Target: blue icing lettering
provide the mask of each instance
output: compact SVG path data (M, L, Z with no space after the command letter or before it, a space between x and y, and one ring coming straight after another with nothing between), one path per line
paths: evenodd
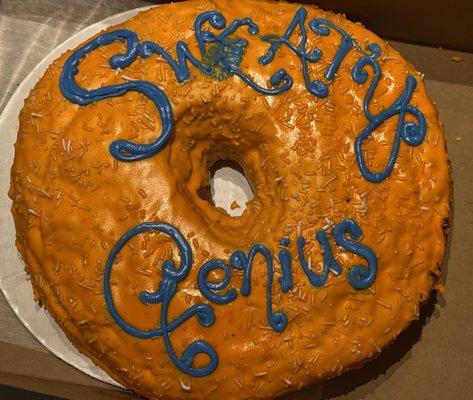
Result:
M119 239L112 249L107 259L104 275L104 293L107 306L110 314L119 327L129 334L141 339L148 339L162 337L168 356L179 370L191 376L201 377L210 375L218 366L218 356L214 348L207 341L197 340L187 346L180 357L175 352L170 339L170 334L195 315L201 327L209 327L214 324L216 317L211 305L202 303L193 305L186 311L172 321L168 321L168 311L172 301L178 290L178 284L187 278L192 267L192 249L180 231L171 224L148 222L132 228ZM168 235L179 249L180 262L177 267L173 260L165 260L162 265L162 279L155 291L142 291L138 297L143 304L161 304L159 319L161 327L155 329L145 330L130 325L121 315L114 302L111 285L111 276L114 263L119 253L130 239L147 232L160 232ZM288 316L283 311L273 312L272 304L274 269L272 252L262 244L257 243L251 246L247 253L241 250L233 251L228 263L221 260L213 259L202 264L198 272L197 282L200 292L210 303L221 306L231 303L237 299L237 289L230 287L233 269L243 271L243 281L239 291L241 295L247 297L251 295L251 284L253 264L256 256L261 255L264 259L267 270L266 297L266 311L268 323L275 332L282 333L288 325ZM377 260L373 250L358 241L362 234L361 229L357 223L349 219L341 221L335 228L333 235L336 244L348 252L359 255L367 261L368 266L356 265L349 268L348 281L354 288L360 290L369 287L376 277ZM321 246L323 255L323 270L320 275L316 274L305 259L304 254L305 239L301 236L297 238L297 248L299 262L309 281L315 287L324 286L327 282L330 271L337 276L342 273L342 266L335 260L326 231L321 230L316 233L316 237ZM278 256L281 266L280 286L283 293L287 292L293 288L292 258L288 248L290 244L289 238L282 238L280 242L281 246ZM206 366L197 368L193 365L195 358L199 353L209 356L209 362ZM208 275L218 271L224 275L214 282Z
M241 62L244 51L248 43L245 39L238 38L234 39L230 39L224 43L218 42L208 48L204 61L204 65L208 67L210 71L209 75L218 80L223 80L229 76L233 75L233 71L237 70Z
M178 229L169 224L146 222L131 229L122 236L112 249L107 259L103 280L105 300L109 311L116 323L127 333L141 339L148 339L156 337L162 337L168 354L175 366L183 372L191 376L202 377L211 374L218 366L218 356L210 344L202 340L194 341L186 347L181 358L177 357L169 337L170 333L195 315L202 326L209 327L215 322L215 315L211 307L205 303L192 306L182 315L169 324L167 315L170 303L177 291L177 284L186 279L192 265L192 250ZM113 298L110 280L114 261L121 250L129 240L145 232L160 232L169 236L174 242L178 246L181 260L180 264L177 268L173 260L166 260L162 267L162 280L158 289L154 292L143 291L140 295L140 300L145 304L162 304L160 316L161 328L149 330L143 330L132 326L124 320L115 306ZM197 354L205 354L211 359L206 366L197 368L192 365Z
M108 62L113 69L129 67L138 57L147 58L154 54L161 56L175 72L177 81L181 83L190 79L188 61L207 75L222 79L227 76L236 75L255 90L265 95L277 95L292 88L292 78L282 69L276 72L269 81L275 88L266 88L258 85L239 69L244 50L249 43L244 39L227 37L242 26L247 26L250 33L256 34L259 27L248 18L234 21L231 25L218 35L201 29L204 23L209 22L213 28L222 29L226 26L226 19L218 12L208 12L198 16L195 24L196 36L203 61L199 61L190 51L186 43L179 40L176 45L177 62L162 46L150 41L140 43L137 34L130 30L122 29L102 34L73 52L66 61L60 77L60 88L63 94L69 101L84 106L105 99L122 96L128 92L138 92L152 100L160 115L162 123L162 134L154 141L148 144L139 144L125 140L114 141L110 146L111 155L121 161L139 161L155 155L165 146L170 137L174 123L172 109L169 100L163 91L151 82L139 80L88 90L78 85L75 79L82 58L101 47L119 41L125 41L127 45L126 53L112 56ZM215 43L208 50L207 43Z
M196 40L203 58L206 54L206 43L223 42L227 40L228 36L236 32L239 27L247 26L250 34L255 35L259 32L259 28L250 18L238 19L234 20L230 26L226 27L226 20L221 13L214 11L205 12L197 16L194 25ZM215 29L225 29L218 35L216 35L211 32L206 30L202 30L202 26L207 22Z
M251 292L251 274L253 262L255 257L259 252L265 259L268 270L267 291L266 305L268 321L273 330L279 333L283 331L287 325L288 320L286 315L281 312L273 312L272 307L272 289L274 270L271 251L267 247L261 244L254 244L249 250L248 254L240 250L235 251L230 258L230 262L235 269L243 270L244 278L240 291L243 296L249 296Z
M75 80L82 59L99 48L118 41L126 42L125 54L116 54L109 59L111 69L126 69L139 57L146 59L154 54L163 58L174 71L177 82L182 83L190 79L189 63L206 75L218 80L235 76L259 93L269 96L278 95L291 89L294 81L285 69L279 69L269 79L269 87L260 86L247 74L240 70L248 40L232 36L239 28L246 27L249 33L269 43L269 48L259 59L260 64L265 66L271 63L283 44L300 59L305 86L312 95L321 98L329 96L328 85L319 79L312 80L309 75L309 63L318 63L322 57L321 49L307 49L307 10L301 6L296 12L284 34L280 36L274 34L258 36L259 26L249 18L235 19L228 27L225 17L218 11L205 12L197 16L194 24L195 36L201 56L200 60L192 54L184 41L178 41L176 45L176 60L160 45L150 41L140 42L136 33L130 30L121 29L101 34L72 53L66 61L60 77L60 90L69 101L83 106L106 99L122 96L128 92L138 92L149 98L154 104L161 118L162 128L160 135L151 143L141 144L126 140L116 140L110 144L110 155L121 161L139 161L153 156L163 149L169 139L174 127L173 113L169 99L161 89L151 82L139 80L87 90L81 87ZM370 104L381 78L381 72L377 59L382 51L378 45L370 44L365 52L343 29L326 19L316 18L308 22L309 30L321 36L329 36L331 29L340 35L340 45L324 76L327 82L333 81L344 59L353 48L363 54L352 69L352 79L362 86L368 79L367 66L371 66L375 73L363 102L363 108L368 124L356 138L354 149L357 164L363 177L373 183L379 183L390 175L396 161L401 141L413 147L422 143L426 134L426 121L422 112L409 103L418 81L411 75L407 76L404 93L387 109L377 115L370 113ZM363 144L383 123L396 116L400 117L391 151L385 168L379 172L372 172L366 164L362 149ZM204 28L206 24L221 32L217 34ZM291 37L299 31L298 41L291 41ZM418 123L405 119L410 114Z
M234 71L238 70L242 60L244 51L248 45L247 40L240 38L229 38L230 35L236 32L239 27L247 26L249 33L253 35L257 34L259 30L257 25L247 18L241 20L237 19L231 25L225 29L226 25L226 21L221 13L213 11L203 13L196 17L194 25L195 35L204 65L207 69L206 74L213 77L218 80L234 75ZM224 29L218 36L207 30L201 29L205 23L209 23L214 29Z
M227 288L231 279L231 266L220 260L212 260L202 265L198 274L198 283L199 289L206 299L216 304L226 304L232 302L236 299L237 293L233 287L225 294L219 294L214 292L223 290ZM223 279L217 283L212 282L207 279L209 273L220 269L224 274Z
M311 21L309 24L310 29L322 36L328 36L330 33L329 27L330 28L338 32L341 36L341 42L336 54L333 60L327 70L325 76L327 80L333 80L337 72L340 67L342 62L353 46L353 41L351 37L343 30L331 22L325 19L319 18Z
M66 61L60 77L60 87L63 94L70 101L82 106L106 99L121 96L128 92L138 92L152 100L160 115L162 122L162 132L156 140L148 144L138 144L125 140L118 140L111 143L110 150L111 155L121 161L133 161L142 160L152 156L161 150L167 142L171 134L173 126L173 113L169 100L163 91L151 82L141 80L106 86L101 88L87 90L79 86L74 78L77 74L80 62L86 55L99 48L117 41L127 41L127 50L125 54L119 54L112 57L109 62L111 67L115 69L128 67L139 56L139 43L137 35L133 32L128 30L118 30L108 33L104 33L75 51Z
M203 59L210 70L209 75L219 79L235 75L252 88L262 94L267 95L276 95L288 91L292 86L293 82L291 78L284 69L280 69L270 77L269 82L275 88L266 88L257 84L246 74L242 72L239 68L244 50L248 44L246 40L241 38L229 39L228 36L236 32L239 27L247 26L250 34L255 35L259 33L259 28L250 18L238 19L234 20L230 26L226 29L226 19L218 12L207 12L197 16L194 26L196 39ZM202 30L202 26L206 21L215 29L225 29L217 36L211 32L206 30ZM215 44L208 49L205 44L207 43Z
M154 42L148 41L144 41L139 47L140 56L145 59L150 57L155 54L163 58L174 71L176 78L179 83L182 83L190 79L190 71L187 62L189 61L191 64L200 69L206 74L210 74L210 70L206 67L195 57L191 54L186 43L181 41L177 41L176 47L177 61L173 59L171 55L163 48Z
M285 293L293 288L292 265L292 258L291 254L287 249L290 244L290 240L287 238L281 238L280 244L282 248L279 252L278 257L282 270L282 276L278 279L282 290Z
M348 275L348 281L354 288L360 290L369 287L373 282L376 276L377 270L377 260L376 256L372 250L366 246L356 241L359 240L362 235L361 229L357 223L350 219L348 219L343 221L334 228L334 238L337 244L347 251L360 256L367 260L369 266L365 267L360 265L356 265L350 268ZM346 234L348 234L355 240L347 239Z
M330 270L336 275L340 275L342 271L342 267L338 264L334 258L326 232L322 230L316 233L316 238L322 247L323 257L323 269L321 275L316 274L311 268L309 264L305 259L304 253L305 237L300 236L297 241L297 246L299 261L311 284L315 287L320 287L326 284Z
M301 62L303 77L306 87L310 93L319 98L323 98L328 96L328 88L324 83L318 80L312 81L309 76L308 66L308 62L314 63L319 61L322 55L320 49L315 49L308 53L306 48L307 44L307 32L305 24L307 13L306 8L299 8L284 35L280 37L273 35L266 35L261 38L271 44L266 54L260 57L259 61L262 65L266 65L273 61L277 52L283 44L285 45L299 57ZM291 37L298 27L301 34L298 42L298 46L294 45L290 40Z
M355 141L355 149L356 161L363 176L369 181L373 183L378 183L386 179L391 173L397 158L401 142L403 141L410 146L419 146L423 141L426 134L426 121L424 115L417 108L410 104L410 100L417 85L416 79L411 75L407 75L405 88L403 93L390 107L376 115L370 112L370 104L372 99L381 79L381 70L377 60L381 53L380 47L376 44L372 44L367 47L371 54L363 56L356 64L352 70L352 77L355 82L359 84L365 84L368 79L368 74L365 69L367 66L371 66L374 71L374 75L364 100L363 107L364 113L369 123L357 137ZM381 172L374 172L370 170L366 164L362 148L363 144L373 133L378 128L384 123L395 116L399 116L399 120L392 147L386 167ZM406 121L406 117L409 113L416 118L417 123L410 121Z

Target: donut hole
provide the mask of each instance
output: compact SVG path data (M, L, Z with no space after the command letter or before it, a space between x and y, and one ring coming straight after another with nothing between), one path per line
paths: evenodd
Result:
M210 178L209 185L201 187L198 191L198 196L207 201L214 206L224 210L230 217L238 217L242 215L247 207L247 203L251 201L254 197L254 193L251 185L246 176L244 168L236 161L231 159L220 159L213 164L210 169Z

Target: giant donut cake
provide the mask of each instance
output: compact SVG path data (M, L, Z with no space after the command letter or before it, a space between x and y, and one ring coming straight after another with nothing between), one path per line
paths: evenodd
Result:
M450 213L450 173L443 132L434 106L426 92L422 75L381 39L343 17L314 7L270 1L217 0L188 2L155 7L101 33L56 60L32 90L22 109L10 190L17 233L17 245L30 275L36 300L45 306L74 345L117 381L149 399L269 399L361 366L393 341L419 314L419 307L439 283ZM220 159L240 164L255 193L241 217L232 217L208 199L209 172Z

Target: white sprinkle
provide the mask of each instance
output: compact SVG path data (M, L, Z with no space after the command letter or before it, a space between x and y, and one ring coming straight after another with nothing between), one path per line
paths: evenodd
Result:
M396 58L394 57L388 57L385 55L382 56L382 61L392 60L396 60Z
M423 211L429 211L429 208L424 206L422 206L421 209Z
M378 353L382 352L381 351L381 350L377 344L375 343L373 339L370 339L370 343L374 346Z
M182 379L180 378L179 378L181 386L182 389L186 391L191 391L191 386L189 381L189 384L184 383Z
M72 141L69 139L63 138L62 141L63 148L67 154L68 155L70 155L72 151Z
M292 383L289 379L285 378L283 378L283 379L286 384L290 386L291 384L292 386Z
M44 115L37 113L32 112L31 115L32 117L43 118L44 118Z
M128 81L136 81L139 79L132 78L126 75L122 75L122 78Z
M51 194L46 191L46 190L39 188L37 188L37 192L43 195L43 196L48 198L52 198Z

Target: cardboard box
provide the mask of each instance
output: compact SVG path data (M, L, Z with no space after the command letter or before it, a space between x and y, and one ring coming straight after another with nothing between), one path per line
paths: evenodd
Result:
M473 30L471 26L473 17L473 2L468 0L457 0L452 2L436 0L397 0L393 1L371 0L303 0L302 3L316 4L322 8L329 9L346 14L349 19L362 22L371 30L384 38L437 47L441 46L446 48L469 51L473 51Z
M425 75L432 98L437 102L441 118L444 123L455 182L454 215L443 277L446 285L446 294L433 296L422 310L421 317L375 360L359 370L349 372L324 384L322 399L405 399L425 399L460 400L473 398L470 385L473 381L473 307L471 261L469 251L473 242L473 185L470 180L473 175L473 53L437 49L437 45L473 51L473 25L467 25L473 14L473 3L469 1L447 3L434 1L410 2L403 0L394 2L321 0L317 2L320 6L347 12L352 19L361 21L382 36L420 43L430 43L434 48L396 42L391 43ZM136 396L88 377L50 354L25 329L0 295L0 328L7 339L0 343L0 383L76 400L132 399ZM151 3L137 0L123 0L104 5L100 1L89 23L125 9ZM286 396L286 400L313 400L316 389L310 388L302 392ZM46 15L17 11L27 20L46 19ZM81 5L70 2L69 7L83 9L92 5L93 1L83 0ZM35 0L30 7L52 6L47 0ZM16 7L27 10L26 1L16 3ZM462 62L453 62L451 57L462 57ZM50 51L46 46L43 56Z

